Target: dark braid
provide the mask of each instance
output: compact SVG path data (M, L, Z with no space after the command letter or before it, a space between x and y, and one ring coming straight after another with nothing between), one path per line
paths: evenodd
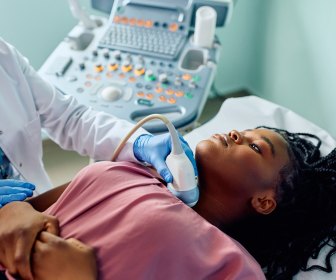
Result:
M290 164L282 169L280 173L277 188L277 208L270 215L250 217L232 226L228 233L242 243L260 263L265 269L267 279L291 279L300 269L305 271L317 269L327 272L332 272L330 258L336 251L336 149L332 150L327 156L320 156L321 141L317 136L306 133L291 133L285 130L266 127L259 127L273 130L281 134L287 140ZM326 244L330 245L330 250L326 257L324 266L316 265L308 266L307 262L310 257L317 258L321 249Z

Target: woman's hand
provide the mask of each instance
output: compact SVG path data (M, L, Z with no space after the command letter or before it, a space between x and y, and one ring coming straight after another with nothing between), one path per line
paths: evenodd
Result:
M30 266L30 257L33 246L38 235L42 230L58 235L59 229L57 218L38 212L29 204L25 202L11 202L0 209L0 263L7 268L9 273L13 275L19 275L21 279L28 280L33 279Z
M97 269L95 255L92 248L73 238L65 240L47 232L41 232L38 239L35 244L33 255L33 262L32 264L34 276L34 280L71 280L75 279L88 280L93 280L97 279Z

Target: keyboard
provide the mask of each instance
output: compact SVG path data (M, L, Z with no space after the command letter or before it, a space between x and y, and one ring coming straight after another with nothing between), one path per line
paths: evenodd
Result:
M121 50L160 58L175 59L179 54L186 41L186 36L180 33L162 30L151 29L144 27L131 26L119 24L112 24L99 42L99 47L104 48Z

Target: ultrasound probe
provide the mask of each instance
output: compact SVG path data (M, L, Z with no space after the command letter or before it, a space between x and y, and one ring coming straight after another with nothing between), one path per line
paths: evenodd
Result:
M177 132L175 128L169 120L165 116L158 114L153 114L144 118L136 124L133 128L120 143L116 149L112 157L112 161L114 161L127 141L133 133L145 123L153 119L159 119L165 123L171 136L171 140L172 146L171 152L166 159L166 163L169 169L173 176L173 183L168 183L167 187L170 191L172 193L186 204L191 207L197 203L199 196L199 191L197 182L193 166L183 149Z

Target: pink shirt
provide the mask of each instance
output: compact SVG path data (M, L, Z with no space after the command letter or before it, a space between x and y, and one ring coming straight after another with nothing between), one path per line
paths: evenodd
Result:
M99 272L99 279L198 279L254 279L265 279L260 267L251 255L238 243L209 223L194 211L172 195L161 182L148 168L132 163L125 163L99 162L84 168L77 176L55 204L50 207L46 212L57 217L60 221L61 231L61 236L65 238L74 237L94 247L97 255Z

